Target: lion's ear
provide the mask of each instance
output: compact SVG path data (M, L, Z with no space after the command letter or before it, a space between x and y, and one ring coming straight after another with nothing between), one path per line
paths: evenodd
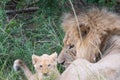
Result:
M90 27L84 24L79 24L80 30L81 30L81 34L83 38L86 37L86 36L89 32L90 31Z
M55 51L54 53L50 55L51 59L55 61L57 61L57 53Z
M40 57L34 54L32 56L32 61L33 65L36 64L36 63Z

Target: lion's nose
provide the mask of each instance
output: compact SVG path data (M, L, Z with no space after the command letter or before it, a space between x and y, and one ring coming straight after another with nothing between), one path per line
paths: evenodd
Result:
M46 73L42 74L45 76L48 76L48 74Z
M60 64L64 65L65 61L64 61L61 63Z

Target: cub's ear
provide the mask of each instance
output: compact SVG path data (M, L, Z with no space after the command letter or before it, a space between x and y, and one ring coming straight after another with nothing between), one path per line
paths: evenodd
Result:
M50 55L51 59L55 61L57 61L57 53L55 51L54 53Z
M32 61L33 65L37 62L40 57L34 54L32 56Z

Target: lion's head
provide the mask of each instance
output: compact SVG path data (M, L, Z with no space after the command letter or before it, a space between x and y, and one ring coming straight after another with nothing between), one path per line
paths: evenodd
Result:
M62 49L58 58L58 63L64 63L65 68L66 67L74 60L76 56L76 50L78 41L80 43L81 42L80 33L81 33L82 38L84 38L87 34L89 31L89 27L85 26L85 24L81 23L80 25L79 23L79 28L76 22L75 17L70 14L66 14L64 17L62 25L64 32L65 30L65 35L63 41L64 45ZM80 30L81 32L78 31Z

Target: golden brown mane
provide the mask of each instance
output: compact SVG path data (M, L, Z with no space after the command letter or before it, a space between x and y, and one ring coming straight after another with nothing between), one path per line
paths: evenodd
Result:
M63 42L64 42L64 46L58 58L58 62L61 63L65 61L64 53L65 54L66 54L66 50L68 50L72 48L74 48L70 46L73 45L76 51L76 58L82 58L86 59L91 62L96 62L96 58L100 53L100 52L104 46L107 39L112 34L119 34L120 32L120 16L117 15L117 14L110 12L105 9L99 10L101 9L94 8L92 9L91 9L85 13L84 12L77 16L78 18L79 24L79 28L80 28L83 39L81 40L80 41L79 35L79 31L76 24L75 17L69 14L70 15L66 15L68 16L64 18L62 25L65 32L65 36Z

